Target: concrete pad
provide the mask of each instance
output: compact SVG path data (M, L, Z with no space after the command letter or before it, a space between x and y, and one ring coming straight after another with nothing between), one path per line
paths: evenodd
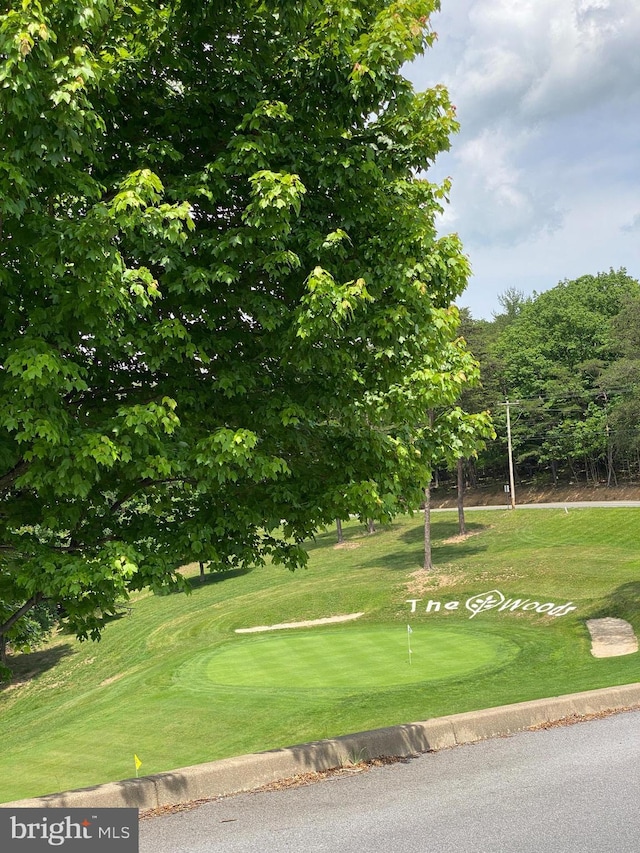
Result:
M587 620L587 626L592 639L591 654L597 658L603 658L630 654L638 651L638 640L629 622L619 618L608 617L604 618Z

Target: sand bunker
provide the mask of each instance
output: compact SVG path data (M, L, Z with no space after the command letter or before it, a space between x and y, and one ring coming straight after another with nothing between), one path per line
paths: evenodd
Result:
M587 626L591 636L592 643L591 654L595 657L600 658L618 656L634 653L638 651L638 640L635 635L632 626L624 619L610 617L606 618L587 620Z
M360 611L359 613L302 621L285 623L281 623L269 626L259 626L235 629L235 633L253 633L294 628L305 627L311 627L321 625L351 621L357 619L365 613Z

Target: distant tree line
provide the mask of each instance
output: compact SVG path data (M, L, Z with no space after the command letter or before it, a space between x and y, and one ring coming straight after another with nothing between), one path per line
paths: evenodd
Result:
M475 320L468 309L462 309L461 332L481 366L482 386L466 391L463 406L468 411L491 410L497 438L478 454L478 458L464 463L466 483L475 487L481 480L507 482L507 401L509 405L516 481L538 484L578 483L616 485L640 480L640 284L623 269L561 282L551 290L528 297L514 287L500 296L501 311L490 320Z

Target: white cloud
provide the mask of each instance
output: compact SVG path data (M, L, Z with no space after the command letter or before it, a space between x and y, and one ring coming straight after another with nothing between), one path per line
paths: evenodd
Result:
M622 189L613 185L608 192L594 196L587 185L572 195L572 211L565 219L562 229L533 236L529 241L508 247L487 242L470 250L473 274L469 287L460 300L461 304L469 306L474 316L488 318L498 307L497 296L512 286L529 294L534 290L540 292L554 286L562 280L624 267L637 278L640 273L640 244L637 231L624 230L625 225L631 223L636 216L636 224L640 229L640 214L636 215L638 211L638 196L635 188Z
M443 11L433 21L440 38L435 48L408 71L418 88L444 81L458 110L462 131L436 166L434 178L447 173L453 178L452 201L441 222L442 230L458 230L469 253L476 273L468 295L477 297L479 286L494 295L519 284L513 277L518 265L524 289L551 287L563 278L625 265L633 276L640 274L637 231L640 226L638 156L640 145L640 4L637 0L443 0Z
M530 134L524 132L516 136L498 128L485 130L460 145L456 150L454 171L460 173L461 179L455 182L447 224L464 231L466 242L475 245L489 243L508 245L533 236L542 231L553 230L559 226L561 218L549 193L537 187L516 164L517 158L530 142Z
M458 62L449 68L445 80L457 100L462 120L467 122L470 133L488 121L517 120L537 121L593 108L596 104L637 93L640 80L640 5L634 0L486 0L478 0L471 5L468 15L471 28Z
M628 232L640 231L640 213L637 213L632 219L621 226L622 230Z
M640 81L640 52L637 47L640 34L640 5L623 0L595 3L582 1L559 18L550 30L546 53L547 64L543 73L531 81L531 86L523 101L523 113L538 119L581 112L615 100L620 101L638 92Z

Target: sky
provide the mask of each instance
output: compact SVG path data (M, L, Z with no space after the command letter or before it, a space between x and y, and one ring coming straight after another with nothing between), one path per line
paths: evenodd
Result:
M458 232L474 272L458 304L470 308L473 317L489 319L501 310L499 296L512 287L528 295L549 289L564 280L624 267L631 276L640 279L640 0L441 0L442 11L433 15L432 26L439 35L436 44L404 71L418 90L441 82L447 86L461 125L449 152L441 155L427 177L433 181L449 175L454 183L449 204L439 224L440 233Z

